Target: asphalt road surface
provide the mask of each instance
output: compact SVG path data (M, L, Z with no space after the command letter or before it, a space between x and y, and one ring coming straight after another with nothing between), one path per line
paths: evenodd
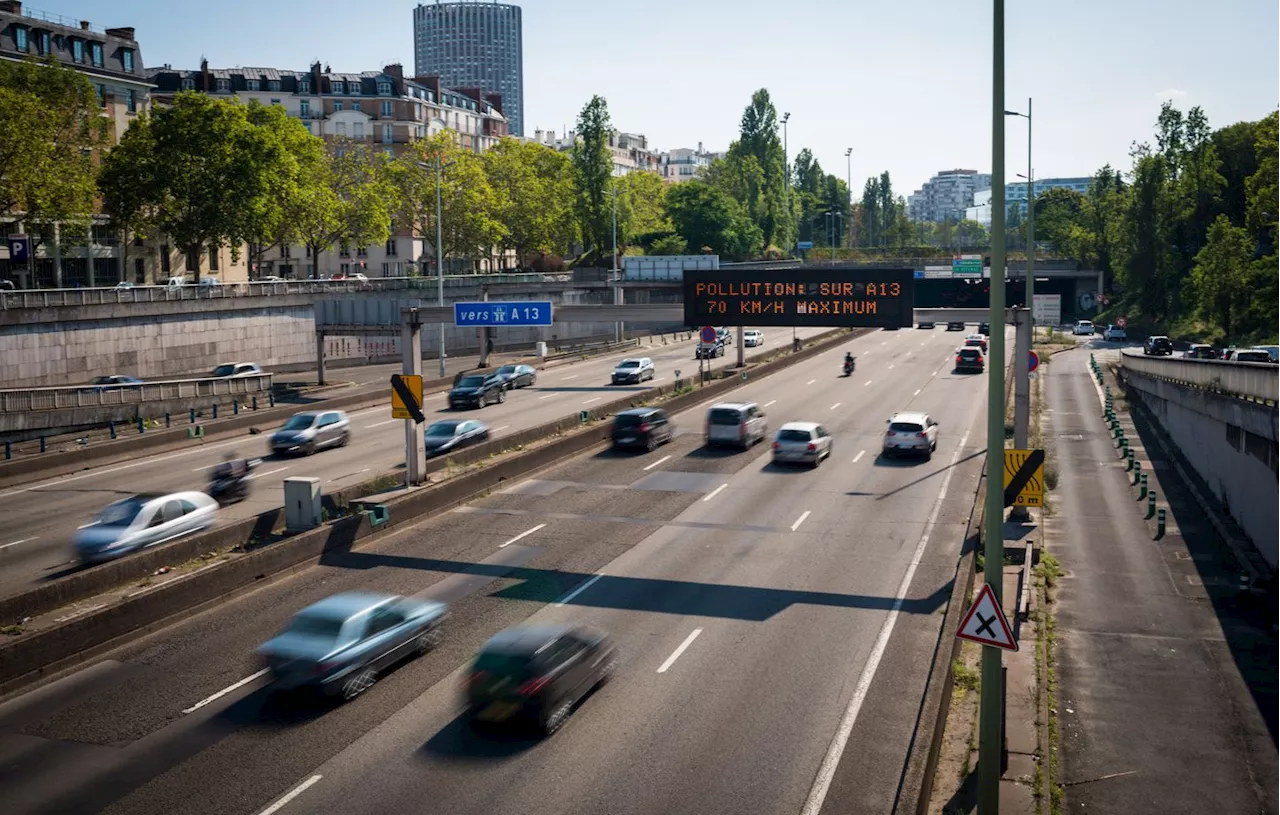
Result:
M834 455L818 469L773 467L767 444L748 451L707 450L700 437L706 405L676 415L678 438L650 454L587 453L453 512L404 529L116 649L74 672L0 705L0 781L7 813L457 813L885 813L895 806L910 745L915 737L921 698L980 471L986 378L951 372L957 335L938 331L876 332L735 390L729 397L763 405L772 429L791 419L823 422L834 435ZM440 648L393 671L352 704L328 708L267 691L252 653L298 609L333 593L362 588L447 600L453 612ZM613 633L621 657L614 681L586 700L559 733L545 743L476 735L461 718L460 676L476 650L493 632L527 620L584 622ZM886 418L904 409L929 411L941 424L940 446L931 461L883 461L878 455ZM846 347L859 356L854 377L837 375Z
M6 520L0 535L0 595L8 596L76 567L71 541L78 526L88 523L107 504L136 493L206 489L209 470L231 451L250 457L267 456L269 426L261 435L202 443L188 450L168 452L0 490L0 516ZM536 386L511 392L505 404L467 411L449 411L444 392L427 397L428 420L463 416L487 422L494 438L549 422L619 396L627 390L645 390L652 385L610 387L609 374L620 358L645 355L654 358L658 383L672 381L675 369L696 379L697 363L693 357L693 342L636 349L540 371ZM294 476L321 477L325 491L355 484L404 465L404 421L391 419L389 405L351 413L353 441L345 448L326 450L312 457L267 458L252 477L256 481L249 500L219 510L219 524L240 520L283 505L283 478ZM394 366L376 366L372 369L344 369L343 376L352 381L385 383ZM766 346L747 349L748 355L790 343L789 330L766 330ZM736 349L729 349L724 356L711 360L718 369L736 361ZM821 333L826 329L801 329L801 339Z

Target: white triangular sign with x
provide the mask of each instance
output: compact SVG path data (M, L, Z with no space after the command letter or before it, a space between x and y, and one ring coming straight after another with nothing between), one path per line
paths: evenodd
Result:
M956 634L959 638L982 644L1013 651L1018 651L1018 645L1014 638L1012 631L1004 614L996 600L990 584L984 583L973 603L964 617Z

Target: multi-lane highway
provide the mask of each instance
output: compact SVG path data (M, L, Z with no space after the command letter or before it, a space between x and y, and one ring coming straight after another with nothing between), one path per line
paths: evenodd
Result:
M131 462L100 467L69 476L43 480L0 491L0 516L6 519L0 535L0 594L11 595L43 579L62 574L75 566L71 544L75 530L111 502L138 492L166 492L206 488L208 470L231 451L248 456L266 455L266 433L204 443L187 450L143 457ZM655 361L658 382L671 381L675 370L697 377L691 341L637 349L541 371L536 386L510 393L507 403L465 413L488 423L495 438L570 415L629 390L643 390L651 386L611 387L608 377L617 361L626 356L651 356ZM254 476L255 484L251 499L219 511L220 523L243 519L283 504L282 479L291 476L321 477L325 491L355 484L398 467L404 463L404 422L392 419L387 406L352 413L353 441L345 448L329 450L308 458L267 458ZM373 382L385 383L391 367L380 366L371 373L362 369L344 369L343 377L371 388ZM428 397L428 420L460 415L448 409L444 393ZM784 347L790 342L790 331L766 330L766 345L747 353ZM734 348L712 362L718 368L736 361ZM822 329L801 329L798 336L805 338L821 333Z
M772 467L766 445L744 452L706 450L700 439L705 405L676 415L679 437L651 454L588 453L451 513L402 530L109 652L82 669L0 705L0 780L7 812L254 813L736 813L891 812L912 740L928 738L929 722L916 732L920 701L982 462L985 377L951 372L958 335L939 331L876 332L739 388L731 396L763 405L773 429L788 420L822 421L834 435L834 456L819 469ZM297 609L338 591L363 588L446 600L454 610L442 647L393 671L351 704L331 709L268 693L252 653ZM470 656L495 631L527 620L584 622L613 633L621 655L615 679L584 702L562 731L544 743L477 735L460 718L460 678ZM942 425L933 461L884 461L877 455L886 418L903 409L929 411ZM846 347L859 356L855 377L837 376Z

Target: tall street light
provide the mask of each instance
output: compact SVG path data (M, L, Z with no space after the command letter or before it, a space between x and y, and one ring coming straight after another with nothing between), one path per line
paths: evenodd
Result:
M787 140L787 123L790 117L790 112L784 112L781 121L784 132L784 191L785 205L789 221L791 216L791 208L789 191L790 187L789 154ZM792 241L793 245L798 241L798 230ZM787 250L794 251L794 245Z
M1027 180L1027 271L1025 289L1026 307L1031 308L1033 303L1035 246L1034 233L1034 203L1035 193L1033 180L1032 159L1032 99L1028 98L1028 112L1024 114L1017 111L1005 110L1003 115L1021 117L1026 119L1028 123L1027 172L1025 176L1019 175Z
M444 166L450 165L454 162L444 163L441 155L437 154L434 163L434 167L436 178L436 233L435 244L438 286L438 306L443 309L445 305L444 290L444 276L442 242L442 171ZM441 319L439 328L440 332L439 343L439 375L442 380L447 376L445 347L446 331L444 319ZM431 169L431 165L423 162L418 162L419 166L425 169Z
M1030 390L1029 379L1029 353L1033 344L1034 328L1033 312L1028 312L1024 319L1031 322L1026 327L1018 326L1016 338L1014 371L1015 377L1014 445L1018 449L1027 449L1029 429ZM1025 309L1032 310L1034 303L1034 263L1035 259L1034 202L1035 195L1032 162L1032 101L1029 97L1027 114L1004 109L1004 116L1020 116L1028 121L1028 133L1027 174L1018 176L1025 179L1027 187L1027 219L1025 299ZM1015 506L1010 517L1021 521L1027 517L1025 508Z
M852 216L852 197L851 174L851 161L852 147L848 147L845 152L845 156L847 160L847 193L849 197L848 206L849 210Z

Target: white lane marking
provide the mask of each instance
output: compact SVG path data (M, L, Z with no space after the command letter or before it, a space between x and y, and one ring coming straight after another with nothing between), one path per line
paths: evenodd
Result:
M771 406L776 403L777 400L771 400L763 406L763 407L767 408Z
M665 380L665 377L657 377L659 378L649 380L651 383L655 383L660 382Z
M883 341L879 344L882 346L887 345L887 339L886 341Z
M726 483L719 486L709 494L703 497L702 501L705 502L709 501L727 487L727 483Z
M404 421L399 419L391 419L363 426L362 430L363 429L370 429L386 425L395 422L400 421Z
M32 541L37 539L38 536L33 536L33 537L21 539L4 544L0 546L0 550L18 545L23 543Z
M207 705L249 683L267 674L269 670L265 668L225 688L198 702L191 707L182 710L183 714L189 714Z
M560 395L559 393L550 393L552 394L547 394L539 397L540 400L545 400Z
M895 365L893 364L891 364L886 367L889 369L891 369L895 367Z
M257 473L246 476L246 480L251 480L263 477L284 471L290 468L288 465L284 467L278 468L261 473Z
M806 385L810 385L814 384L817 380L815 379L810 379L806 384Z
M593 403L594 402L600 401L601 397L594 397L583 402L584 405Z
M510 425L506 425L496 428L491 431L492 432L496 433L506 429L509 429Z
M278 811L303 792L322 779L323 775L317 774L307 779L266 809L262 811L259 815L273 815Z
M104 603L86 608L80 609L66 616L55 618L54 622L60 623L65 622L80 616L105 608L107 604Z
M873 383L871 382L873 381L869 380L865 382L864 381L864 386L868 386Z
M644 471L648 471L662 464L667 461L673 456L667 455L656 461L648 465L643 468Z
M662 664L657 670L657 673L665 673L702 632L703 628L696 628L692 632L672 653Z
M835 773L880 662L883 657L915 572L921 561L934 526L942 508L952 475L969 436L967 431L955 451L917 547L895 595L891 608L884 622L852 696L817 774L801 815L819 815Z
M917 396L921 393L921 389L916 389L918 390L914 391L913 396Z
M811 512L806 509L791 526L791 530L792 532L796 531L805 520L810 516Z
M834 404L828 409L833 411L839 407L842 403L838 402Z
M509 540L499 546L499 548L503 548L520 540L546 527L547 524L543 523L536 526L523 532Z
M573 375L567 376L561 378L561 381L566 381L574 379L578 377L578 373Z
M939 370L935 370L931 375L932 376L937 376L939 372L940 368Z
M857 463L864 455L866 451L862 450L852 459L852 463Z
M562 607L571 601L588 588L604 576L602 573L595 575L583 583L560 600L555 603L555 606Z

